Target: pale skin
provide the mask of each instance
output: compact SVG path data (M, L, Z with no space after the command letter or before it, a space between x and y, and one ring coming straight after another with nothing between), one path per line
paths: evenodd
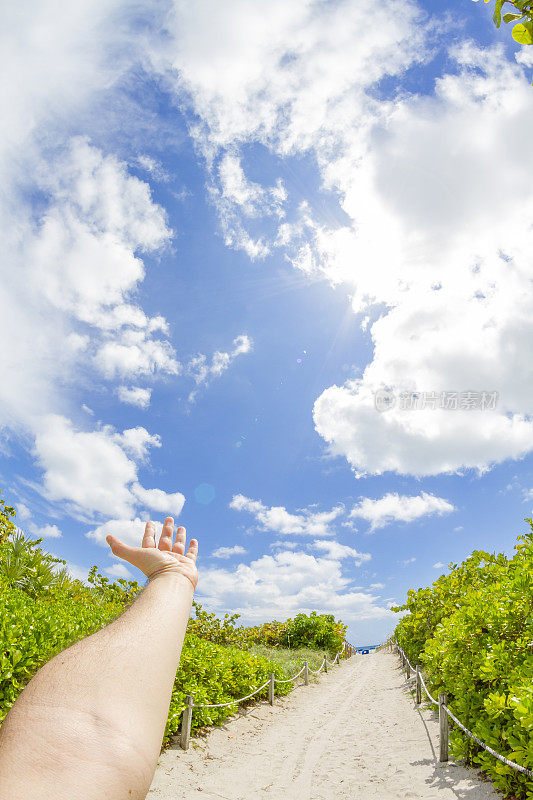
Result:
M186 551L186 528L179 527L173 544L174 519L167 517L157 547L154 522L147 522L141 547L130 547L111 535L106 537L113 553L140 569L149 578L149 583L126 611L115 621L55 656L36 673L13 705L0 728L0 800L144 800L151 784L159 756L173 687L198 576L195 564L198 551L198 541L192 538Z

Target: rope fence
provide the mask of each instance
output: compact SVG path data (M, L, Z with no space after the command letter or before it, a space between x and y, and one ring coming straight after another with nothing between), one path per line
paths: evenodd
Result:
M447 693L439 693L438 701L433 698L427 688L419 664L414 668L395 638L388 641L390 653L396 651L400 658L401 664L406 670L408 681L411 677L412 672L416 678L416 704L420 705L422 701L422 688L431 702L439 708L440 748L439 760L446 763L449 759L449 722L448 717L469 737L485 750L502 762L528 777L533 778L533 771L512 761L504 756L498 753L465 727L463 723L455 716L447 704Z
M356 648L345 640L341 649L336 655L333 662L329 662L326 653L318 670L310 670L307 660L300 671L290 678L284 679L275 678L274 673L270 673L269 679L259 687L246 696L223 703L211 704L195 704L193 695L186 695L187 704L172 716L173 719L182 714L182 719L180 737L180 745L182 749L187 750L189 745L193 710L226 707L237 705L253 697L268 686L269 690L269 703L273 706L275 695L275 684L289 683L295 680L303 673L305 686L309 684L309 674L318 675L323 669L326 674L329 666L333 667L336 663L340 664L339 659L343 654L347 658L355 654Z

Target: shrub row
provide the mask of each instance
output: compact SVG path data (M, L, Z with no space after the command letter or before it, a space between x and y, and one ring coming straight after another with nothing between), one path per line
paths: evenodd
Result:
M497 752L533 771L533 521L527 518L531 531L518 538L513 558L477 550L460 565L451 563L449 574L442 576L430 587L408 592L406 604L392 610L406 613L396 627L396 638L413 664L419 662L428 678L431 693L447 692L449 706L466 727ZM495 786L514 798L533 800L533 781L490 755L458 729L452 727L450 737L451 754L456 758L465 758L468 764L477 764L492 777Z
M236 620L241 616L237 613L225 615L223 620L217 618L215 614L206 612L199 603L193 601L193 611L196 616L189 621L188 631L204 639L220 644L232 644L247 649L253 644L262 644L267 646L297 648L305 647L323 650L335 653L341 649L347 628L342 622L335 620L333 615L319 614L313 611L308 615L301 613L294 618L281 622L276 620L252 627L236 626Z

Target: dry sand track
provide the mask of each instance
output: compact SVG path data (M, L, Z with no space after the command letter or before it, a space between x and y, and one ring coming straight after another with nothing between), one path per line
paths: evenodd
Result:
M274 708L263 700L204 736L193 738L187 753L174 744L161 756L147 799L152 800L256 800L349 800L417 798L424 800L492 800L503 797L489 783L479 779L475 770L453 763L438 763L438 720L434 713L416 708L410 696L396 656L382 652L369 655L352 657L308 687L300 685L290 695L276 700Z

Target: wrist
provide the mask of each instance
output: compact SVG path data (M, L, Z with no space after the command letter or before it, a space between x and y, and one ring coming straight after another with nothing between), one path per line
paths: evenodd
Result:
M175 570L160 570L162 571L156 572L149 576L149 584L150 584L156 581L160 581L162 585L167 584L170 586L177 585L181 585L186 589L190 590L191 595L194 593L195 587L191 579L182 573Z

